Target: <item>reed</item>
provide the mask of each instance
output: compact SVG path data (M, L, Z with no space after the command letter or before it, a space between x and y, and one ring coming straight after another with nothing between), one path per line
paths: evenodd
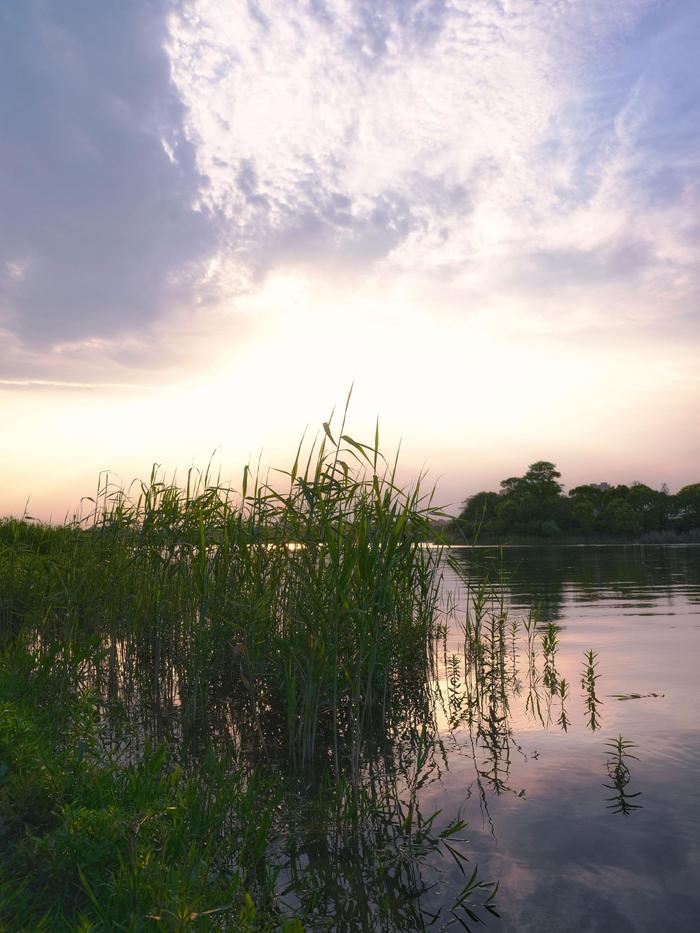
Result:
M419 484L406 491L397 487L395 469L378 452L378 433L372 446L360 443L341 431L336 442L328 422L321 441L304 455L301 446L290 470L278 472L279 483L245 470L239 494L215 477L190 471L182 488L155 468L149 480L124 489L102 482L86 520L56 531L7 522L1 535L0 570L3 581L2 624L5 635L28 632L38 650L50 654L54 671L74 672L114 704L124 702L167 713L179 707L182 723L194 734L215 706L235 705L239 740L262 757L298 771L331 757L338 776L348 768L357 772L368 725L389 724L408 687L426 681L438 597L440 550L423 547L434 508ZM100 644L82 664L74 656L92 637Z
M464 867L455 835L463 824L422 815L417 794L433 775L437 728L431 714L431 686L442 560L441 549L425 546L435 508L421 481L406 491L396 484L396 464L381 457L377 430L372 444L363 444L328 422L319 441L299 449L290 469L264 475L246 468L237 492L211 470L189 472L182 485L155 467L149 479L122 489L103 476L80 517L59 529L16 520L0 521L0 820L4 837L0 865L0 924L15 929L191 929L292 930L323 922L330 909L399 926L421 924L421 866L442 853ZM326 888L323 903L308 885L328 869L311 857L321 832L336 870L352 865L343 904ZM493 910L493 889L468 872L452 906L461 918ZM380 858L368 858L376 841Z
M557 671L558 630L532 614L521 624L505 611L503 579L467 586L467 611L458 621L463 644L446 646L456 607L442 590L442 548L426 545L437 510L422 477L411 489L398 487L395 463L380 454L378 430L369 445L346 434L343 417L337 429L331 419L316 442L300 445L290 468L266 474L246 467L237 491L212 470L190 471L181 483L155 466L148 480L123 488L104 475L77 520L57 529L17 520L0 521L0 833L0 927L37 930L166 929L298 930L327 928L333 917L349 929L421 929L432 922L467 927L496 914L496 884L482 882L464 852L463 821L422 811L422 792L449 767L443 739L471 747L479 798L488 817L487 793L525 795L511 783L511 757L526 755L514 736L510 705L525 691L525 713L547 728L554 719L565 732L571 725L565 706L571 689ZM587 652L581 679L589 726L598 729L597 655ZM607 767L614 790L626 794L628 745L621 741ZM457 890L431 895L437 858L457 867Z

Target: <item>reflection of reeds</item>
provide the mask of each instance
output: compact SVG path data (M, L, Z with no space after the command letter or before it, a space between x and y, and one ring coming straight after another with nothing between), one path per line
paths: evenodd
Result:
M602 703L596 692L596 684L600 676L597 672L598 657L596 652L590 650L584 653L583 671L581 677L581 686L583 690L589 728L594 732L600 725L600 717L598 708Z
M567 731L570 724L566 711L565 703L569 695L569 686L565 679L562 678L558 683L557 691L560 701L560 714L557 721L563 731Z
M544 727L546 725L541 704L542 697L540 689L541 679L537 664L537 649L536 638L537 624L536 617L531 613L524 622L527 644L527 687L526 710L533 718L537 718Z
M556 669L555 658L558 648L557 630L554 624L550 622L541 637L543 658L543 685L553 694L557 692L558 682L558 674Z
M309 929L328 929L328 917L333 919L333 929L421 930L432 924L441 930L457 920L463 927L469 918L478 923L486 912L494 915L497 884L481 881L476 868L472 869L464 850L466 824L459 817L445 822L440 811L423 813L419 793L440 776L439 754L433 735L424 728L411 728L402 735L401 752L394 767L370 767L358 793L348 782L330 783L307 810L301 802L289 811L293 827L287 846L288 861L283 871L284 892ZM430 866L438 859L453 862L467 883L451 897L431 901Z
M640 796L642 792L630 793L627 789L631 776L627 762L631 759L639 760L630 750L637 747L633 742L624 739L620 734L617 739L609 741L605 744L610 748L610 753L606 763L607 770L611 783L603 785L614 792L612 796L607 799L607 808L613 812L628 816L633 810L642 808L640 804L630 802Z
M489 818L485 787L498 794L513 790L508 784L511 766L511 749L521 749L513 739L510 717L510 697L522 689L518 679L517 643L520 626L517 620L510 620L503 601L502 586L496 590L486 579L477 587L468 586L464 616L456 619L463 633L463 659L444 653L445 677L447 685L445 711L448 727L452 733L465 726L469 729L469 745L474 762L475 778L484 815ZM526 620L525 629L528 640L529 675L536 664L537 649L532 620ZM450 613L456 614L455 606L451 602L448 606ZM461 566L455 562L453 569L461 574Z

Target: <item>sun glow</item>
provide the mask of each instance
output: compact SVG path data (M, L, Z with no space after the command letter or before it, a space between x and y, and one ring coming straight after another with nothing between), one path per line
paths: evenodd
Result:
M441 487L442 502L456 502L488 481L491 470L500 476L546 454L566 468L568 463L622 465L644 479L649 473L645 440L651 432L669 439L686 461L696 440L689 421L689 397L700 395L692 352L657 355L653 360L640 354L631 334L623 345L614 329L608 342L578 343L575 331L544 337L521 308L494 300L487 306L450 311L425 283L416 289L400 279L355 281L347 271L313 275L305 269L286 269L270 275L261 286L219 313L219 319L244 336L239 342L211 331L199 353L216 364L183 370L180 378L148 389L68 386L50 393L43 386L6 387L1 400L14 419L11 447L0 469L7 511L23 511L26 499L41 518L63 513L93 489L100 470L111 470L125 482L148 473L154 461L171 471L206 465L214 451L223 473L235 482L248 460L287 469L303 430L314 434L354 386L348 429L361 438L372 436L379 416L384 448L390 452L401 443L405 479L427 467L450 475ZM676 419L668 420L668 407L676 407ZM660 480L674 481L672 468ZM634 417L642 403L646 418Z

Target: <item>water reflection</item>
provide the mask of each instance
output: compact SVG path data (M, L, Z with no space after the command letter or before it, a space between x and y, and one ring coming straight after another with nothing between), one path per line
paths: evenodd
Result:
M461 612L474 590L487 585L493 606L521 620L516 651L510 643L508 696L500 702L509 717L497 725L506 742L490 742L490 706L482 707L482 729L476 724L450 758L451 769L469 789L465 817L475 827L484 813L484 831L471 837L475 857L485 872L501 878L502 933L569 930L694 931L700 899L694 880L700 870L700 812L696 806L700 740L697 710L700 699L697 660L700 655L700 547L528 548L459 550L452 554L458 566L450 584L462 583ZM456 799L461 791L447 774L445 799ZM452 625L452 652L459 644L460 625ZM457 755L473 762L460 770ZM498 758L497 780L491 762L494 752Z
M503 589L507 594L510 605L523 611L535 608L542 623L561 621L565 617L564 604L570 602L587 604L614 599L618 602L627 602L627 609L658 608L661 601L670 609L680 590L691 604L700 604L700 547L691 545L613 545L609 546L512 547L450 548L451 558L461 565L465 574L477 582L487 579L496 590Z
M585 653L581 681L581 686L584 692L588 725L591 730L595 731L600 725L600 715L599 708L602 702L598 696L596 685L600 675L597 673L598 657L596 651L590 650Z
M637 749L636 744L620 736L606 743L610 750L606 764L608 775L611 783L603 785L614 792L612 796L607 798L607 808L613 812L628 816L634 810L641 809L641 804L632 801L640 796L641 792L632 793L627 789L631 779L629 764L630 759L639 760L637 756L632 753L631 749Z
M139 738L168 742L192 768L211 743L228 746L242 769L250 767L252 751L264 749L267 768L289 771L291 794L277 817L281 837L273 860L279 871L279 893L291 913L300 913L306 929L417 930L474 926L476 917L502 931L564 932L573 917L586 918L589 930L692 930L698 898L686 888L700 861L696 782L698 759L687 751L700 745L697 723L698 595L700 591L700 548L643 549L513 549L513 553L456 551L453 570L447 569L444 614L432 656L416 680L393 683L380 724L365 721L361 741L340 731L342 774L320 768L300 776L283 756L290 723L263 694L252 704L235 645L217 646L216 663L188 666L189 653L160 633L138 632L106 643L90 685L104 698L105 742L128 758ZM664 892L686 886L681 914L666 912ZM324 748L325 710L320 710L318 746ZM652 877L661 894L650 905L648 892ZM671 868L664 867L674 844L681 847ZM553 875L561 880L555 893L550 886Z
M438 780L445 763L440 743L423 727L405 738L396 768L370 768L361 787L327 785L326 794L316 799L312 808L296 805L290 809L290 833L283 867L284 895L293 909L304 916L305 929L372 930L407 930L443 929L457 923L469 930L468 921L481 922L485 916L497 916L495 901L498 884L480 879L477 866L472 864L462 818L446 821L440 809L426 813L421 803L421 792ZM445 882L444 863L454 867L463 881L452 885Z

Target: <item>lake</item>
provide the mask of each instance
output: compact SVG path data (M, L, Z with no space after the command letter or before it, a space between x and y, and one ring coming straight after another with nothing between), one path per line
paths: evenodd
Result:
M400 545L391 525L384 540L347 535L341 555L325 546L280 548L245 538L221 560L219 548L165 552L160 537L54 531L40 548L6 552L6 627L21 622L14 651L5 653L3 709L35 717L46 735L41 753L57 774L87 773L92 781L68 782L51 804L53 813L110 813L84 789L108 784L119 806L135 786L132 811L143 824L144 798L162 821L152 827L167 840L171 818L188 857L204 860L202 903L227 911L210 929L234 929L242 891L252 891L261 929L357 931L492 930L501 933L694 932L700 915L700 546L450 548L445 553L408 536ZM26 821L47 794L43 767L7 766L16 750L27 754L6 712L2 772ZM92 822L51 827L47 837L74 840L41 869L64 878L90 853ZM122 850L136 853L126 889L97 858L113 918L124 919L144 868L129 834ZM161 893L143 893L139 917L168 902L172 885L169 855ZM144 833L136 842L149 859L159 839ZM233 883L231 897L212 894L212 870L221 884ZM45 724L47 707L61 723L56 734ZM19 913L7 929L31 928ZM358 528L377 530L377 515ZM64 579L76 581L65 600ZM78 928L72 919L51 929ZM38 899L37 916L50 908Z
M444 763L439 778L426 785L420 802L427 813L438 807L451 814L458 811L467 824L469 870L478 862L480 877L501 882L496 901L501 919L487 918L487 926L503 933L586 931L592 932L697 931L700 919L700 546L549 546L545 547L451 548L450 555L456 566L446 570L446 589L458 595L448 621L440 686ZM507 686L490 719L469 725L459 712L464 705L459 686L454 686L451 710L446 662L457 664L465 642L461 626L470 598L465 578L473 588L489 579L492 606L502 604L512 620L533 614L530 637L538 652L533 695L523 628L515 635L506 675ZM544 686L542 644L549 622L554 624L556 683L569 682L563 724L561 697ZM436 907L461 874L457 862L442 867L440 879L424 899L425 908ZM596 729L581 681L587 651L595 652Z

